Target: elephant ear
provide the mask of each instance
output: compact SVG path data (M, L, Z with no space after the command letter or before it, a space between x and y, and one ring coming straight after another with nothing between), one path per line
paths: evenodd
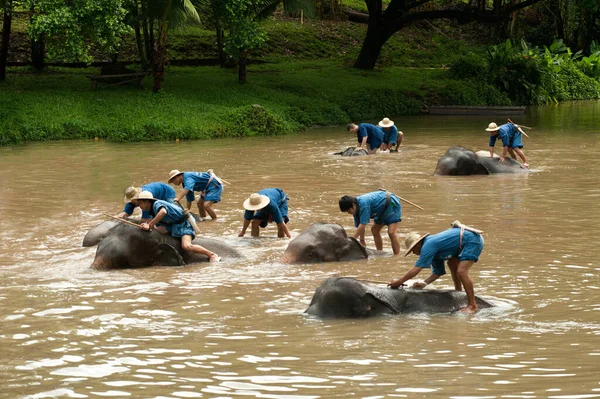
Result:
M368 259L368 253L365 247L360 244L354 237L348 237L343 241L342 245L338 245L335 250L336 259L340 261L354 260L361 259Z
M153 265L172 266L179 266L186 265L182 257L179 253L174 247L170 245L165 243L160 243L157 248L158 249L156 257L154 259Z

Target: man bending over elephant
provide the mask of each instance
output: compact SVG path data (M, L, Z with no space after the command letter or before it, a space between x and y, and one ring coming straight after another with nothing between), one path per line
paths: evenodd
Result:
M160 182L154 182L138 187L133 186L129 187L125 190L124 197L125 206L122 213L117 216L121 218L126 218L132 215L136 207L138 207L138 203L137 196L143 191L148 191L157 199L169 202L173 202L176 196L175 190L167 184ZM142 211L142 222L148 222L151 218L150 214L146 211Z
M279 188L267 188L252 194L244 201L243 205L246 210L244 214L243 228L238 237L243 237L250 223L252 224L251 233L252 237L259 237L259 227L265 228L271 222L275 222L278 229L278 237L291 237L290 233L287 227L287 223L289 223L288 210L288 199L285 193Z
M141 209L148 212L154 218L147 223L142 223L141 228L145 230L151 230L159 223L163 224L168 232L174 237L181 238L181 246L184 251L199 253L208 257L210 262L220 261L220 257L215 253L199 245L191 243L195 237L195 233L189 221L188 216L180 207L172 203L154 198L150 192L146 191L142 191L137 198Z
M384 190L380 190L356 197L345 195L339 201L339 207L342 212L346 212L354 216L354 223L357 229L354 235L355 239L359 238L360 243L365 247L365 231L372 217L374 224L371 229L377 250L383 250L383 241L381 235L381 231L384 226L388 226L388 235L390 239L394 255L400 254L400 243L396 233L398 227L398 223L401 222L402 207L399 199L396 195Z
M517 159L515 153L523 160L523 167L528 168L527 160L522 150L523 146L522 141L522 135L518 128L518 126L511 123L504 124L498 127L495 122L491 122L486 129L490 134L489 146L490 150L490 157L494 157L494 147L498 137L502 140L503 146L503 151L500 157L500 163L504 163L507 152L509 153L513 159Z
M412 252L419 257L415 264L403 277L391 281L390 287L397 288L420 273L423 268L432 268L432 274L421 283L417 282L413 284L412 288L420 289L436 280L445 273L444 260L447 260L456 291L461 291L463 286L469 303L461 311L472 313L477 311L477 307L473 284L468 275L470 269L474 262L477 262L484 245L484 240L482 235L460 228L452 228L434 235L425 234L421 235L411 231L404 241L407 247L406 256Z
M364 123L357 125L353 123L347 124L347 130L353 133L356 133L358 141L358 145L355 149L366 149L370 154L374 154L381 145L383 140L384 134L380 127L372 124ZM369 144L369 148L367 148L367 144Z
M213 204L220 202L223 189L222 183L218 177L212 173L212 169L206 172L181 172L178 170L172 170L169 174L168 183L176 185L182 185L184 190L176 199L178 203L185 195L187 202L187 209L191 209L191 203L195 200L195 196L194 192L200 192L201 194L197 204L200 217L205 218L207 213L213 221L217 216L212 208Z

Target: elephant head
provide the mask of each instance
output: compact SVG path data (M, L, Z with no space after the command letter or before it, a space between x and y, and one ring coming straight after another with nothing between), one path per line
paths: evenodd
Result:
M312 225L291 241L285 251L282 260L286 263L311 263L365 259L368 259L368 252L355 238L348 237L343 227L337 224L323 224L320 223Z

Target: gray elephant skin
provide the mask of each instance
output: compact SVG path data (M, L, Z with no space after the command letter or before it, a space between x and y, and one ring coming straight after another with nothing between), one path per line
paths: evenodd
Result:
M344 151L333 153L333 155L348 156L358 156L369 155L368 151L364 149L358 149L355 147L349 147L344 150Z
M501 173L528 173L529 170L521 167L520 163L513 159L508 157L505 158L505 163L500 163L499 157L489 158L489 152L483 151L474 152L463 147L455 146L449 149L439 160L433 175L440 176L455 176L478 175L485 175Z
M115 221L109 221L100 224L89 231L84 239L84 246L93 246L92 242L98 242L98 247L91 268L101 270L148 267L157 265L166 266L178 266L195 263L208 262L208 258L204 255L183 251L180 239L154 231L145 231L137 227ZM227 244L217 240L206 238L195 238L193 242L219 254L223 260L242 257L238 251Z
M394 314L402 314L419 312L430 313L447 313L459 310L467 305L467 298L465 292L452 290L432 290L396 289L376 287L362 283L356 279L344 277L331 277L326 280L316 289L311 302L305 313L323 318L361 318ZM476 296L476 301L479 309L490 308L494 305Z
M312 263L366 259L369 257L369 250L362 246L356 239L347 236L345 229L340 224L333 224L317 223L310 226L290 242L283 255L282 260L285 263Z

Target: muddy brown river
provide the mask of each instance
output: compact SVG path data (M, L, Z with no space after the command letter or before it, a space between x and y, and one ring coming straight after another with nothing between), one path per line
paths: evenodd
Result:
M233 398L244 397L292 399L325 398L528 398L583 399L600 397L600 271L598 242L600 201L600 102L585 102L536 109L512 120L535 127L524 140L532 174L461 177L432 177L437 160L451 145L458 144L475 150L487 149L487 123L505 118L424 116L393 118L406 137L399 153L345 159L328 154L354 143L354 138L341 127L315 129L294 136L167 143L115 144L102 141L49 142L0 149L0 398ZM459 314L413 314L361 320L324 321L303 315L317 285L333 274L383 281L403 275L417 258L384 256L366 261L287 266L278 262L289 240L275 238L277 229L272 225L257 239L237 237L242 225L242 201L251 193L266 187L280 187L290 196L292 237L318 220L339 223L353 234L352 217L339 211L338 197L385 188L425 208L423 212L404 203L400 239L411 231L438 233L456 219L485 231L485 249L471 271L476 293L498 305L470 316ZM89 270L96 249L80 247L87 229L105 220L101 213L122 210L122 194L127 185L166 180L169 170L174 169L204 171L211 168L230 183L216 209L220 219L199 224L206 236L222 239L245 254L243 261L104 272ZM434 288L453 288L448 274L434 283ZM384 230L384 249L391 250ZM369 232L366 244L375 246Z

